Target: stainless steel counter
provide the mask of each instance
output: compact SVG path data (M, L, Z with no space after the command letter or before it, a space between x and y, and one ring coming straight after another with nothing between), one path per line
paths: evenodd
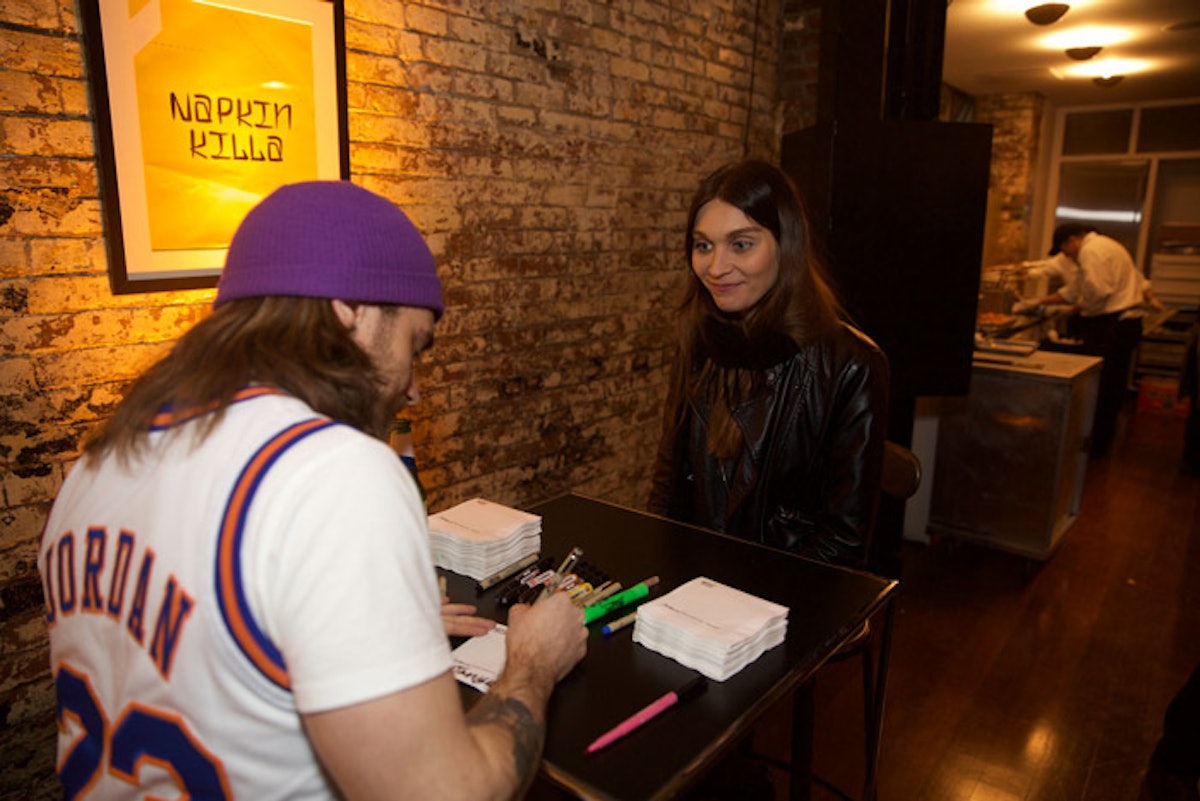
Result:
M929 532L963 538L1039 560L1047 559L1078 514L1101 361L1096 357L1037 350L1027 356L976 352L968 397L944 401L939 427L929 525Z

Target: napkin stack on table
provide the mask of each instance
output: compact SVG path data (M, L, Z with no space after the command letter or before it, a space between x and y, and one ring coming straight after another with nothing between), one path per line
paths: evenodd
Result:
M786 635L788 608L703 577L698 577L668 593L641 605L638 610L633 636L635 642L675 660L715 681L724 681L768 650L783 642Z
M429 516L428 521L433 559L437 566L478 580L494 574L526 556L540 552L542 517L481 498L476 498Z

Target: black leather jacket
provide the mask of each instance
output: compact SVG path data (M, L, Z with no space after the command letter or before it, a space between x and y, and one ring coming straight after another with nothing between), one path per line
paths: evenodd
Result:
M737 462L723 464L707 450L708 402L695 396L682 406L675 397L668 398L664 431L657 458L649 507L651 512L835 564L864 568L879 495L887 417L888 367L885 355L867 336L845 324L840 330L820 341L801 346L799 351L768 368L764 391L733 411L749 450ZM682 408L685 418L676 425L675 411Z

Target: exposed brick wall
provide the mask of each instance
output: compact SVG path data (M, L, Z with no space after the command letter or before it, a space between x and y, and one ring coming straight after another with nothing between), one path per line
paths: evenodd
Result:
M1030 240L1030 227L1039 139L1045 102L1039 94L1026 93L978 96L974 101L975 121L993 124L992 152L989 185L998 207L992 241L987 244L992 261L998 264L1016 263L1026 259Z
M782 113L782 134L788 134L808 128L816 123L817 111L821 36L820 29L821 9L819 0L782 0L783 26L779 73L779 89Z
M445 282L448 307L434 349L419 369L422 402L415 412L416 450L433 509L477 495L524 506L572 489L636 507L644 503L664 388L670 317L682 276L682 228L689 194L703 173L745 152L774 159L778 143L777 92L780 0L591 2L347 0L347 57L352 179L402 204L429 239ZM46 511L87 430L110 412L124 384L207 311L212 290L115 296L108 289L91 117L74 4L63 0L23 0L0 9L0 454L3 498L0 527L0 799L50 798L58 792L53 775L53 703L35 560L37 539Z

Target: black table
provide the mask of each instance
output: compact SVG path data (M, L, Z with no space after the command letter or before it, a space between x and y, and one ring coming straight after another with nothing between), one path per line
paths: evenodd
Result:
M542 770L553 782L585 798L649 799L668 798L691 785L778 700L813 676L817 669L873 616L882 611L885 644L896 582L868 574L829 566L758 545L578 495L565 495L528 510L543 517L542 552L561 560L574 545L583 548L583 558L628 587L654 574L662 581L651 593L653 599L701 575L790 608L786 640L724 682L710 681L707 693L672 709L624 739L595 755L584 754L590 741L648 703L697 675L695 671L632 642L632 625L606 637L600 626L625 612L617 612L592 624L587 656L557 688L547 712L547 738ZM481 614L504 622L507 612L495 602L496 587L478 595L473 579L446 572L451 599L478 604ZM808 720L800 720L801 741L793 744L793 788L804 787L792 797L807 795ZM461 685L465 702L473 703L478 693ZM879 667L887 667L884 652Z

